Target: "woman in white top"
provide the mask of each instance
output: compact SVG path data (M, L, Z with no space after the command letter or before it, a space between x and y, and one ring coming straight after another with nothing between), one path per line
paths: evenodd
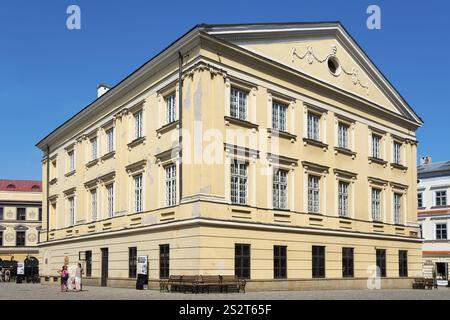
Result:
M83 270L81 264L82 263L78 263L78 265L75 272L75 290L77 291L81 291L82 289L82 278Z

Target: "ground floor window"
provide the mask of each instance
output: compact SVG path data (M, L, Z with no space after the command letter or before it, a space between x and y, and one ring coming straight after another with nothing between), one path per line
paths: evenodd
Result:
M136 278L137 274L137 248L135 247L130 247L129 250L129 278Z
M85 252L86 266L86 275L87 277L91 277L92 275L92 251L87 251Z
M239 277L240 278L246 279L250 279L250 245L248 244L236 244L235 247L235 275Z
M342 248L342 269L343 277L354 277L354 249L352 248Z
M169 244L162 244L164 245L160 245L160 279L165 279L169 278L170 274L170 268L169 261L170 261L169 257L170 249Z
M376 264L378 268L378 272L377 276L380 277L386 277L386 250L384 249L376 249Z
M287 247L285 246L274 246L274 278L277 279L283 279L287 278Z
M312 246L312 277L315 278L325 278L325 247L323 246Z
M399 276L402 277L408 277L408 266L407 251L403 250L400 250L399 253Z

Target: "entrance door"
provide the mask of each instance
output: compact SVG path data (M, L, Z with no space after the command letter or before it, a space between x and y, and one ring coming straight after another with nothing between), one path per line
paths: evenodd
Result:
M108 272L108 248L102 248L101 251L101 258L102 256L101 262L102 260L101 267L101 285L102 287L106 287L107 286Z

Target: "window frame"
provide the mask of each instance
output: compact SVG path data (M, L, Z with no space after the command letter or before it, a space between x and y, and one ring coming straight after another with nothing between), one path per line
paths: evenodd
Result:
M26 231L18 230L16 232L16 239L15 246L18 247L26 247ZM19 243L19 235L24 236L20 239L21 241L20 245Z
M235 275L240 279L251 279L251 245L247 244L235 243Z
M402 165L402 154L401 156L402 143L397 141L394 141L393 144L393 163L398 165Z
M287 279L287 246L278 245L274 245L273 250L274 255L273 259L274 263L274 279Z
M285 210L289 208L288 198L289 186L289 171L281 168L274 168L273 172L272 185L272 203L274 209Z
M341 217L347 217L347 219L350 215L350 209L349 205L350 201L350 191L349 193L350 184L349 182L341 180L339 180L338 183L338 216ZM346 186L345 189L345 194L343 191L341 187L342 186Z
M177 202L177 165L174 163L170 163L164 167L165 177L165 201L166 207L176 206Z
M418 192L417 195L417 207L419 208L423 208L423 192ZM420 202L420 207L419 205Z
M326 257L325 246L319 246L313 245L312 248L312 278L325 278L326 276Z
M115 128L114 126L105 130L106 140L106 154L108 154L115 151Z
M321 177L317 175L313 174L308 174L307 180L308 184L307 189L308 213L313 214L320 214L320 208L321 210L320 201L320 189Z
M73 227L75 224L75 196L68 197L68 201L69 215L69 227Z
M446 222L436 222L435 225L435 239L438 240L448 240L448 227Z
M348 247L343 247L342 250L342 277L345 278L353 278L354 276L354 248Z
M89 189L90 197L91 221L97 221L98 215L98 192L97 188L94 188L90 190ZM92 196L95 194L95 197Z
M129 247L128 250L128 278L133 279L135 279L137 276L137 247Z
M106 193L106 205L108 219L114 217L114 191L115 193L114 186L114 182L105 185Z
M406 250L399 250L399 277L408 277L408 251Z
M276 100L272 100L272 129L282 132L287 132L287 121L288 109L288 105L285 104Z
M311 140L317 141L321 141L321 132L320 128L321 124L320 124L322 116L322 115L317 113L310 110L308 110L307 113L307 138Z
M248 117L249 105L248 101L249 99L249 91L232 85L230 89L230 103L229 107L230 113L230 117L240 120L244 121L248 121ZM244 99L244 104L241 105L241 100ZM234 96L237 99L234 102ZM236 95L233 94L236 93Z
M371 154L372 158L377 159L382 159L382 154L381 150L382 142L382 136L374 133L372 133L371 142Z
M338 147L342 149L350 150L349 144L350 145L349 137L350 125L344 122L340 121L338 121ZM344 129L345 127L345 130L344 131L340 129Z
M372 221L377 222L382 222L382 213L381 215L382 207L382 190L381 188L371 187L371 217ZM378 198L374 198L374 192L378 194Z
M143 193L144 195L143 188L143 174L141 173L133 176L134 190L134 211L135 213L139 213L144 211L144 204Z
M134 125L134 135L135 141L144 137L143 120L143 111L142 109L133 113Z
M437 190L436 192L435 190L435 195L434 200L435 198L435 206L447 206L447 190Z
M164 99L166 110L166 125L170 124L177 121L177 117L176 96L176 92L172 92L164 97Z
M91 148L91 157L90 161L94 161L98 159L98 138L99 137L95 136L89 139L89 140Z
M27 221L26 216L26 207L17 207L16 210L16 220L19 221ZM23 214L23 215L19 213L20 212L24 213Z
M386 263L386 249L376 249L376 257L377 275L378 277L382 277L383 278L387 276Z
M403 194L396 192L395 191L393 198L394 204L393 202L394 208L394 224L401 225L403 221L402 216L402 208L403 208L402 204L403 198Z
M159 247L159 278L162 279L168 279L170 275L170 245L168 244L160 244Z
M249 176L248 163L245 161L233 159L230 164L230 200L232 204L237 205L248 205L248 184Z

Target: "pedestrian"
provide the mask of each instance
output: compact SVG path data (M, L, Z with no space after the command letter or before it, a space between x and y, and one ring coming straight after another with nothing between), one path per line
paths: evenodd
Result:
M82 278L83 270L81 264L82 263L78 263L78 265L75 272L75 290L78 291L82 291Z
M67 266L65 265L63 265L61 269L61 270L57 271L60 273L61 279L61 292L65 291L66 292L68 291L68 287L67 283L69 276L69 274L67 270Z
M3 267L0 271L0 282L3 282L4 280L4 271Z
M11 277L10 270L8 269L6 269L5 274L5 282L10 282L10 275Z

